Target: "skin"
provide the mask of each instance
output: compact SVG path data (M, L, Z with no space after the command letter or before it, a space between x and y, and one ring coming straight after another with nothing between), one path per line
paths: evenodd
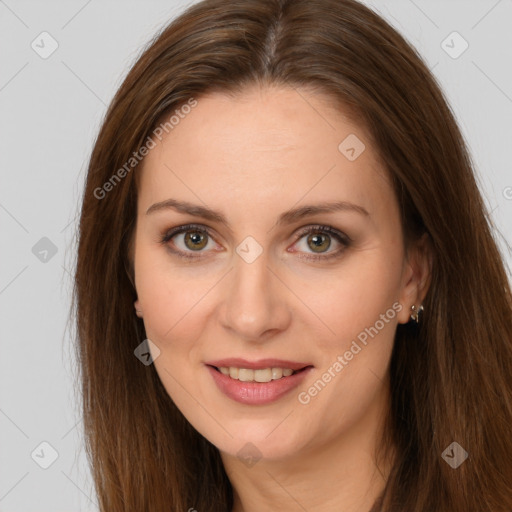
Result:
M198 98L198 105L147 155L141 172L133 253L138 315L143 318L148 337L161 351L154 364L164 386L191 425L218 448L234 489L234 512L271 510L368 511L385 484L392 459L376 463L375 455L384 418L389 409L389 363L397 324L410 321L411 305L420 305L428 289L430 258L424 239L405 252L397 202L387 176L362 127L353 124L328 97L311 91L253 86L234 98L216 92ZM253 406L237 403L219 392L203 362L227 357L243 357L250 360L271 357L292 360L315 366L301 386L272 404ZM298 393L311 387L347 351L358 334L374 324L396 303L402 308L307 405L299 402ZM365 207L369 216L350 211L315 214L278 227L277 216L293 207L342 200ZM166 209L147 214L149 206L171 198L222 211L230 225ZM160 240L170 228L190 223L211 228L212 235L198 252L182 232L165 244ZM294 235L302 228L320 224L330 226L353 239L348 248L327 233L319 252L305 234L298 241ZM367 148L352 162L337 147L349 134L356 134ZM255 239L264 252L249 264L235 250L248 235ZM237 453L250 441L262 457L252 467ZM339 258L311 261L306 257L341 252ZM189 260L170 253L169 247L197 257Z

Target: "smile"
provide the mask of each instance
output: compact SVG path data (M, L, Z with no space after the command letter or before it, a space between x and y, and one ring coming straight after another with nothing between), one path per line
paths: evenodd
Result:
M264 383L290 376L296 371L288 368L276 368L254 369L250 369L234 367L222 367L217 368L221 373L228 376L233 379L245 382L257 382Z
M271 366L260 368L246 368L234 366L214 366L207 363L206 367L218 389L222 394L239 403L250 405L265 405L276 401L286 396L302 382L313 368L310 364L297 369L275 366Z

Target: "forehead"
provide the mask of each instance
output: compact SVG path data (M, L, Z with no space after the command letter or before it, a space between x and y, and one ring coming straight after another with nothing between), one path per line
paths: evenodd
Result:
M331 200L348 200L361 203L371 212L374 203L391 199L392 191L382 165L363 128L353 121L327 96L309 91L283 87L264 88L254 87L234 96L218 93L212 93L199 97L195 107L179 113L174 119L175 124L146 156L143 163L138 203L147 206L170 196L195 201L204 197L218 206L239 204L243 211L250 204L259 204L265 207L278 201L281 206L289 206L307 198L306 202Z

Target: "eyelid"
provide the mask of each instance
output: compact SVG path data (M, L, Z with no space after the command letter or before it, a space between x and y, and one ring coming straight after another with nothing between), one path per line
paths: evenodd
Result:
M352 243L353 241L349 236L342 232L328 225L322 225L319 224L315 225L310 225L300 229L296 234L296 240L299 239L306 234L317 232L324 232L333 235L335 235L344 240L348 243L348 242Z
M345 247L336 251L325 253L308 253L299 257L307 260L318 261L327 260L339 256L353 241L348 235L328 225L313 224L304 227L298 230L294 235L294 245L307 234L321 233L325 233L337 239L338 242ZM163 245L167 245L169 241L177 235L185 233L188 231L198 231L206 234L215 241L217 240L213 234L213 230L207 226L198 224L185 224L169 229L162 234L160 241ZM172 253L186 259L202 259L203 257L200 250L195 256L193 251L174 250L169 248Z
M160 238L160 243L168 246L168 242L177 235L185 233L188 231L197 231L202 233L206 233L211 239L215 240L215 236L213 234L213 230L207 226L202 225L198 224L185 224L166 230ZM193 251L184 251L172 249L169 247L167 248L174 254L182 257L186 259L195 259L202 258L202 254L194 255Z
M294 245L306 235L315 233L324 234L334 237L339 244L342 245L342 248L331 252L323 253L304 253L297 251L299 258L309 261L327 262L329 260L333 259L335 260L341 257L347 248L351 245L353 241L349 236L333 227L328 225L320 225L310 225L303 228L296 232Z
M207 226L202 225L198 224L184 224L186 225L181 225L167 230L163 233L161 241L166 242L168 241L176 235L184 233L188 231L194 231L194 230L208 234L211 238L216 239L213 235L213 230Z

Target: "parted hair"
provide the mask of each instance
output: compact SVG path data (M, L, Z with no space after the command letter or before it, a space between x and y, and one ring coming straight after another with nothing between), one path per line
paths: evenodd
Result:
M140 54L109 105L90 157L81 207L73 301L77 330L76 349L86 448L101 512L184 512L194 507L199 512L232 512L233 491L217 449L191 426L166 392L153 365L145 366L134 356L134 350L146 337L143 321L134 314L133 268L129 252L137 210L137 166L127 171L103 198L96 193L139 149L163 116L204 93L218 91L239 95L249 85L309 87L326 96L363 126L393 183L407 245L426 235L432 246L432 275L419 326L398 325L390 365L391 405L382 442L396 445L396 455L384 491L373 507L374 512L511 512L512 506L512 310L510 285L490 215L479 191L473 163L454 116L436 80L415 49L376 12L354 0L206 0L192 5L158 34ZM442 452L455 440L470 454L456 470L443 459Z

